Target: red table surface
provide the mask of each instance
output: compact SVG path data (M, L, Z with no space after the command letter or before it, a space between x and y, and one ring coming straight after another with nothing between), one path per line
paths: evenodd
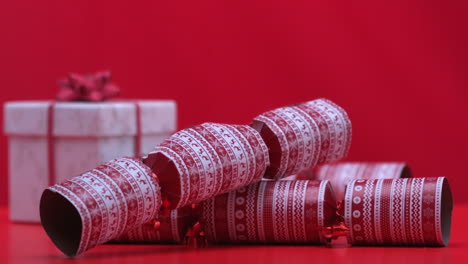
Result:
M465 263L468 256L468 234L464 227L468 221L468 205L455 205L452 224L452 236L448 247L436 248L410 247L347 247L345 240L336 240L331 248L323 246L269 246L265 245L255 246L209 246L202 248L189 248L185 246L155 245L103 245L89 251L74 260L64 256L56 249L39 224L15 224L8 222L8 209L0 208L0 234L2 241L0 245L0 263L82 263L153 263L220 263L224 264L255 263L259 262L270 263L357 263L361 264L372 263Z

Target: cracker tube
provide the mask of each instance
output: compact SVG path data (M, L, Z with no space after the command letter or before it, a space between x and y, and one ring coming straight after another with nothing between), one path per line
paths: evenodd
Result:
M196 221L196 219L192 213L192 209L189 205L183 208L171 210L168 215L162 215L157 219L155 219L136 228L130 230L111 242L114 243L141 244L179 244L184 242L187 232L193 225Z
M208 242L215 243L285 243L298 244L302 243L323 244L328 242L322 235L322 229L327 226L331 226L335 221L336 215L336 203L334 194L328 181L262 181L213 198L203 202L200 206L201 212L200 224Z
M69 256L79 255L87 250L116 238L128 230L139 226L157 217L162 203L159 184L149 168L136 158L119 158L108 162L90 171L84 173L65 182L49 187L43 192L40 203L40 212L41 222L46 232L55 245L65 254Z
M307 169L301 171L295 175L287 177L286 180L305 180L309 179L314 180L329 180L332 185L336 195L337 200L343 200L345 192L346 185L352 181L358 179L390 179L407 178L412 177L410 168L406 163L400 162L338 162L320 166L315 168Z
M266 168L269 164L268 149L257 131L246 125L232 125L209 123L204 124L181 130L164 141L153 150L144 161L159 178L164 199L168 201L168 208L178 208L196 203L249 184L261 180Z
M451 214L453 205L450 187L447 179L443 177L436 178L417 178L395 179L363 180L357 180L350 183L347 187L344 203L344 222L349 229L348 242L353 245L398 245L421 246L446 246L449 241L451 222Z
M277 179L298 173L301 169L311 168L324 163L338 160L346 156L350 146L352 134L351 128L351 123L346 112L341 107L326 99L319 99L292 106L279 108L262 114L256 117L252 125L261 135L269 149L270 165L266 171L265 178Z

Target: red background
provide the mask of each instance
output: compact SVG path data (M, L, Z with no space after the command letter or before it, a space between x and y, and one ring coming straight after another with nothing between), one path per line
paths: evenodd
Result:
M264 110L325 96L343 106L349 113L353 123L353 140L349 160L404 160L412 166L415 177L447 175L454 190L455 202L468 202L468 196L464 194L468 181L466 170L468 163L468 17L468 3L464 0L447 1L435 0L347 1L343 0L289 1L254 1L250 0L222 1L70 1L0 0L0 101L53 98L57 90L56 81L70 71L87 72L104 69L113 69L115 82L123 88L123 98L174 98L179 104L179 128L207 121L245 123ZM7 140L2 136L0 148L0 206L7 203Z

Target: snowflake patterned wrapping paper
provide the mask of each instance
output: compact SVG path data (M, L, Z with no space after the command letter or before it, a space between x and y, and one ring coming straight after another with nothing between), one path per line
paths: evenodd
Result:
M233 125L209 123L204 124L181 130L164 141L153 150L144 161L159 178L163 196L169 203L169 208L178 208L205 200L215 196L261 180L266 168L269 164L268 149L257 131L246 125Z
M311 168L324 163L338 160L346 156L350 146L352 134L352 130L351 123L346 112L341 107L326 99L319 99L296 105L280 108L261 114L255 118L252 127L259 131L269 149L270 165L265 174L265 178L269 178L278 179L286 176L295 174L301 170L307 168Z
M344 204L344 218L345 224L349 229L348 240L351 245L400 245L423 246L446 246L449 240L451 224L451 214L453 205L450 187L447 179L443 177L436 178L417 178L395 179L363 180L357 180L350 183L347 187Z
M183 208L171 210L169 215L160 215L159 218L142 225L136 228L130 230L116 239L111 242L113 243L144 244L178 244L183 242L188 230L191 228L196 221L196 219L192 213L192 209L189 205Z
M303 243L322 244L326 243L321 231L323 227L332 225L336 218L336 202L334 194L328 181L261 181L225 194L217 196L200 204L201 212L200 223L208 241L215 243L287 243L298 244Z
M108 162L90 171L84 173L65 182L47 188L42 195L40 205L41 222L47 234L58 248L68 256L78 255L91 248L116 238L128 230L142 225L152 219L157 218L159 210L162 204L159 185L149 168L136 158L119 158Z
M335 163L327 164L314 168L302 170L298 174L284 178L287 180L329 180L335 192L337 200L343 200L345 192L345 188L347 184L354 180L361 179L386 179L411 178L411 171L408 165L402 162L339 162Z

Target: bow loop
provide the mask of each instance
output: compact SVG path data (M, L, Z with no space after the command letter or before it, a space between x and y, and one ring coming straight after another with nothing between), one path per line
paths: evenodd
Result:
M67 78L59 81L58 83L60 90L57 96L57 100L62 101L92 101L90 102L104 101L116 96L120 93L120 88L111 82L112 75L110 71L103 71L92 74L81 75L83 74L70 73Z

